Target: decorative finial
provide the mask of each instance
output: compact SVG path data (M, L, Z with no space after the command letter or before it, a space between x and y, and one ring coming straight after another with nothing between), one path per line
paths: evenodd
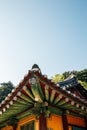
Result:
M39 70L39 66L36 64L35 63L32 67L32 69L38 68Z
M36 64L35 63L32 67L32 71L39 71L41 74L41 71L38 65Z

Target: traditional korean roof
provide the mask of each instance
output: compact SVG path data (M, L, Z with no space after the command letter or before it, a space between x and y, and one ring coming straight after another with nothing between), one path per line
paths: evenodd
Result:
M47 78L47 76L42 74L40 68L35 63L32 68L24 78L12 91L5 99L0 105L0 127L2 127L8 124L14 123L11 121L15 121L20 119L28 115L35 114L37 118L40 114L40 113L44 112L45 116L49 116L52 113L58 114L62 114L64 112L72 113L77 114L80 116L87 116L87 96L86 98L87 91L80 85L76 79L76 77L72 77L56 84L51 80Z
M56 83L60 85L60 88L67 90L65 91L72 93L70 94L74 94L78 97L84 100L87 100L87 91L78 81L75 75L70 75L68 78L61 82Z

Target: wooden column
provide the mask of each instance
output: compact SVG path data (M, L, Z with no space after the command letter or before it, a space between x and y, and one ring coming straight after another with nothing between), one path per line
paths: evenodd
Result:
M67 113L63 112L62 117L63 129L64 130L68 130L68 123L67 119L66 114Z
M47 126L46 117L45 118L44 113L42 113L39 118L39 130L47 130Z
M86 128L87 130L87 117L84 117Z
M17 129L17 125L14 125L13 128L13 130L16 130Z

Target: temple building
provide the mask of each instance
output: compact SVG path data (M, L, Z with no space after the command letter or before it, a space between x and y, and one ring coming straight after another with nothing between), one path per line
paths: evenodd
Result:
M83 86L79 83L74 75L72 75L62 82L54 83L52 80L48 79L46 75L43 75L38 65L34 64L30 70L29 70L28 74L24 76L23 80L19 83L5 99L0 105L0 130L87 130L87 90L83 88Z

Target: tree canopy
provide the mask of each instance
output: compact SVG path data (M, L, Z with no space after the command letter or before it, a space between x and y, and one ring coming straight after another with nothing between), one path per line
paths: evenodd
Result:
M10 82L5 83L5 82L0 84L0 101L1 103L3 99L4 100L7 95L11 92L14 87L15 86L11 83L13 82L8 81Z
M63 81L65 79L63 74L56 74L56 75L52 77L53 81L56 83L60 81Z

